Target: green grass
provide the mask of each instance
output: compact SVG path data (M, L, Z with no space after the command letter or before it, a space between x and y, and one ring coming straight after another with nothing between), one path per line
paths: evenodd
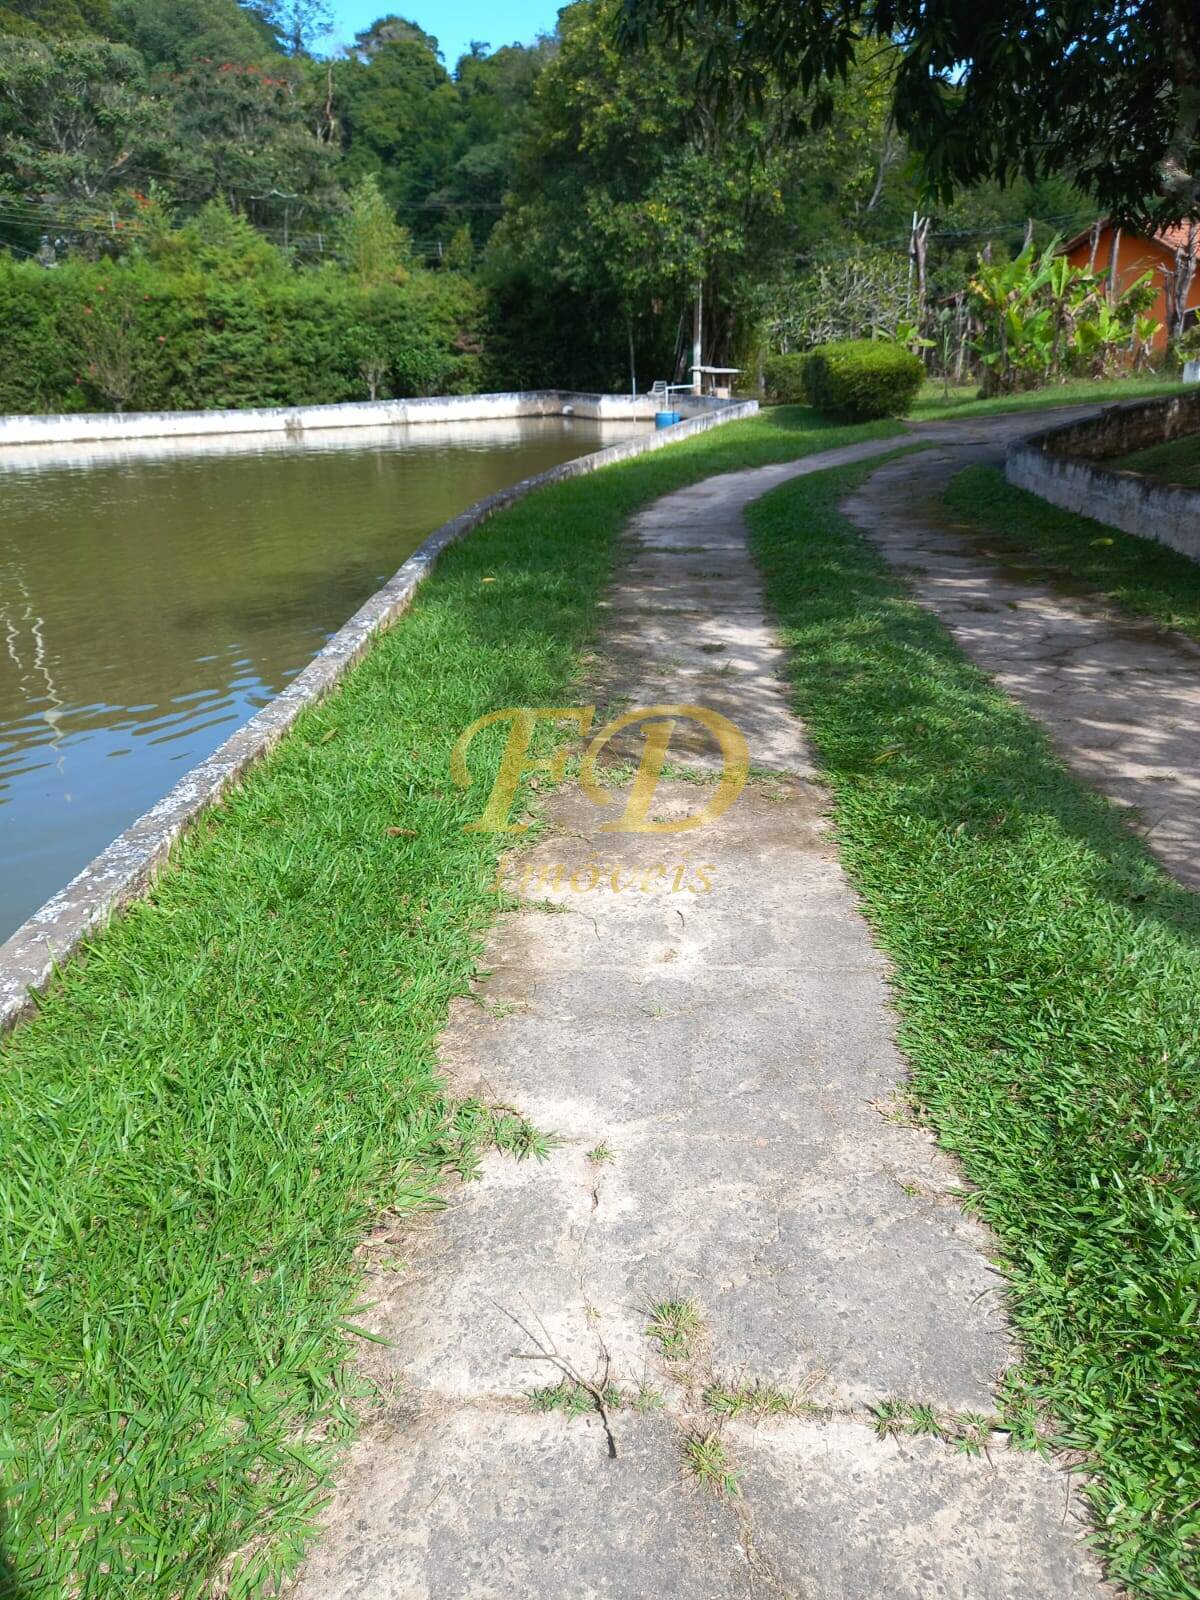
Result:
M544 1154L546 1137L503 1110L452 1104L436 1074L436 1041L452 998L467 991L497 898L490 890L499 839L462 831L481 801L452 787L447 757L458 732L492 707L569 703L626 517L647 500L716 472L789 458L889 430L837 427L795 408L724 428L602 473L551 487L503 513L445 555L409 617L382 639L334 697L307 715L271 758L192 832L154 892L67 968L35 1018L0 1045L0 1467L4 1475L1 1584L33 1597L154 1597L245 1596L296 1564L322 1500L334 1444L354 1423L353 1318L366 1286L355 1247L380 1212L431 1205L447 1172L473 1170L480 1147L497 1143L518 1155Z
M976 1188L970 1203L996 1229L1025 1357L1007 1387L1021 1402L1026 1436L1040 1409L1052 1414L1059 1443L1083 1452L1098 1474L1088 1493L1110 1569L1137 1594L1173 1600L1200 1595L1200 983L1200 899L1169 879L1111 806L1068 773L1039 727L964 658L945 628L920 606L836 505L870 468L852 467L787 484L750 508L754 548L788 646L795 708L807 721L831 795L836 838L881 946L892 961L901 1045L913 1067L912 1091Z
M715 1431L690 1433L683 1441L682 1451L685 1470L702 1488L720 1497L738 1497L741 1492L741 1480L745 1470L736 1468L719 1434Z
M723 1381L715 1378L705 1389L703 1399L704 1406L715 1415L732 1420L744 1416L756 1421L785 1416L821 1414L821 1409L792 1391L763 1380Z
M1181 392L1180 381L1151 377L1105 381L1077 381L1033 391L985 400L977 400L978 385L951 387L948 399L940 382L924 382L909 415L913 421L928 421L993 415L1035 409L1092 403L1113 403Z
M685 1361L690 1359L703 1330L703 1322L695 1302L689 1299L661 1301L651 1307L645 1333L657 1346L663 1357L670 1361Z
M540 1413L559 1413L572 1418L598 1412L602 1403L605 1410L616 1411L625 1405L626 1399L619 1387L612 1383L594 1391L576 1380L564 1377L557 1384L532 1391L529 1397L533 1409Z
M1135 471L1174 484L1192 488L1200 488L1200 432L1137 451L1105 464L1118 468Z
M1036 496L1009 484L999 469L973 466L956 475L947 486L943 502L951 516L987 535L987 547L1008 561L1020 561L1026 575L1036 579L1041 573L1064 584L1093 591L1127 613L1200 638L1200 565L1165 545L1127 534L1094 520L1051 506Z
M927 1404L909 1402L898 1399L887 1399L872 1407L876 1435L881 1438L928 1437L952 1446L957 1453L975 1458L983 1453L993 1430L1003 1428L1002 1418L968 1411L948 1412Z

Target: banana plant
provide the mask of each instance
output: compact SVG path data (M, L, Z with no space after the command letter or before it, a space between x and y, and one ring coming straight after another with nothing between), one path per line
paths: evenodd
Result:
M902 319L897 321L893 331L880 327L877 334L884 340L902 345L915 354L935 347L935 340L921 335L918 323Z
M1135 372L1149 369L1151 352L1154 340L1164 325L1149 315L1135 315L1132 332L1132 343L1133 365Z
M970 305L981 332L975 346L984 369L984 393L1004 393L1064 379L1079 369L1107 373L1125 361L1144 359L1144 347L1157 330L1155 325L1144 338L1138 333L1138 318L1148 311L1154 292L1149 272L1110 301L1106 275L1074 266L1060 251L1057 237L1038 256L1030 245L1009 263L980 263L969 287Z

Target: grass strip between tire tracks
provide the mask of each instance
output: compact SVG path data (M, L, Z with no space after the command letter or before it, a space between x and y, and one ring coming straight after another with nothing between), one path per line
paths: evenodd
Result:
M893 961L901 1044L913 1066L913 1092L976 1189L970 1204L997 1230L1026 1359L1006 1384L1015 1439L1033 1442L1044 1410L1061 1445L1082 1452L1097 1470L1089 1491L1110 1569L1138 1594L1172 1600L1200 1595L1200 1347L1197 1343L1200 1256L1200 899L1169 879L1109 804L1068 773L1041 728L966 660L943 625L915 601L837 504L877 463L796 479L749 508L754 550L789 651L795 710L805 719L832 791L836 838L881 946Z

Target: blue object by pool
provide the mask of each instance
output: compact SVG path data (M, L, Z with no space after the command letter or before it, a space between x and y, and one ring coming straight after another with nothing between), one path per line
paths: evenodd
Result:
M655 425L659 430L678 423L682 420L679 411L660 411L655 413Z

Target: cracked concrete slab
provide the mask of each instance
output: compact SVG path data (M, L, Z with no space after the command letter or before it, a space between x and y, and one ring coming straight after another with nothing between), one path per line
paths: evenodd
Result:
M1044 426L1044 419L997 417L983 440L948 423L916 431L938 442L937 448L884 466L844 503L847 514L869 534L889 562L903 572L918 599L945 622L966 654L1042 723L1073 770L1130 812L1131 821L1168 870L1190 887L1200 887L1200 645L1183 635L1116 614L1099 599L1048 577L1038 564L996 552L995 541L948 517L940 502L947 481L969 465L1002 465L1007 444ZM1070 409L1063 421L1088 414Z
M968 1460L934 1439L877 1439L855 1422L837 1420L821 1426L765 1425L752 1432L742 1423L729 1429L731 1449L750 1464L743 1484L747 1503L753 1506L758 1558L772 1571L789 1574L797 1597L836 1595L842 1600L1013 1600L1080 1600L1097 1592L1078 1558L1079 1523L1065 1473L1053 1479L1039 1460L1003 1449ZM1036 1563L1013 1537L1017 1528L1035 1544Z
M596 702L719 704L746 734L755 778L723 818L693 832L650 836L602 831L619 806L598 807L569 786L545 799L550 831L510 865L522 907L497 921L476 999L455 1005L442 1046L443 1067L458 1090L513 1107L558 1140L543 1163L488 1155L480 1182L457 1187L444 1210L407 1225L371 1269L364 1323L385 1340L362 1357L387 1399L346 1461L324 1536L295 1591L302 1600L445 1600L465 1596L749 1596L844 1600L874 1596L990 1600L1106 1594L1074 1515L1064 1515L1066 1477L1052 1463L997 1447L970 1461L939 1441L877 1439L866 1407L887 1397L988 1414L1012 1348L987 1231L959 1206L957 1166L903 1110L904 1062L895 1045L886 970L831 846L802 728L791 715L740 514L746 503L791 475L892 447L888 441L756 472L732 474L661 500L634 520L594 672ZM805 1408L759 1429L722 1423L703 1396L713 1380L767 1382L804 1396ZM569 1373L624 1397L601 1416L535 1413L529 1394ZM713 1431L741 1476L741 1494L714 1497L684 1465L685 1441ZM701 1323L684 1360L669 1359L646 1328L661 1301L693 1301ZM679 819L705 803L712 787L675 778L660 785L654 816ZM716 695L706 665L715 653L730 662ZM721 551L720 596L702 553ZM646 1415L629 1402L649 1392L656 1408Z

